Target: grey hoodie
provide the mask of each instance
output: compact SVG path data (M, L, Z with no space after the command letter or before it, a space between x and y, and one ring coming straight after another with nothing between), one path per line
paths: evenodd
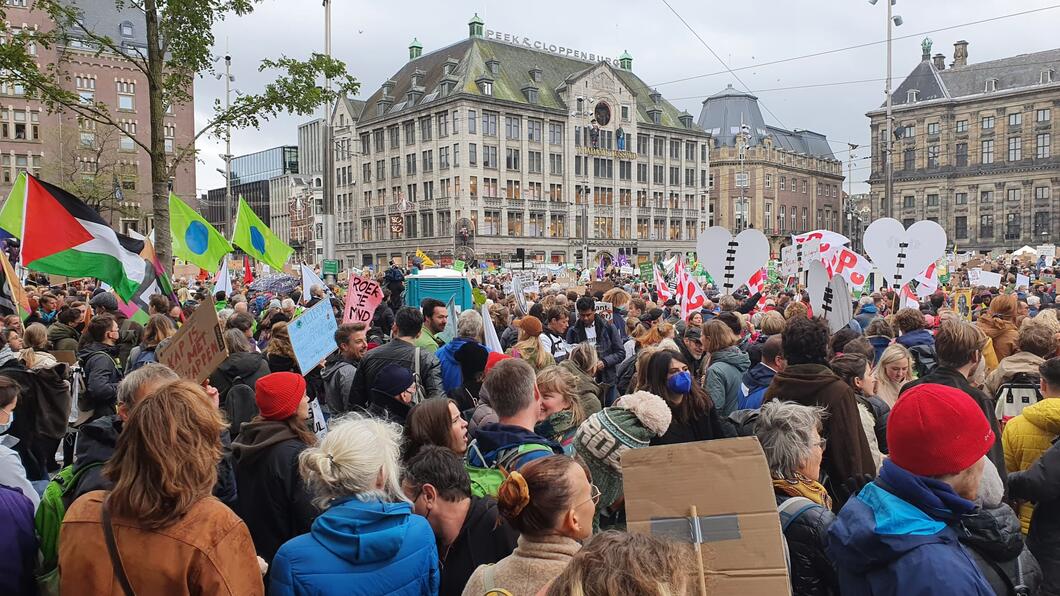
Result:
M741 393L741 383L743 374L750 368L750 360L748 355L734 345L711 354L705 382L707 391L718 409L720 416L724 418L731 414L738 408L738 404Z

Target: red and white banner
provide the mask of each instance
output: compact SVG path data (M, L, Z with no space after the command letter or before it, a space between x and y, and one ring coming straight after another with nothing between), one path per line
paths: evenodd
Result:
M841 234L828 230L817 230L798 235L793 235L792 239L794 244L802 244L811 240L820 240L820 252L822 260L827 264L832 260L835 254L845 245L850 243L849 239Z
M672 298L673 296L658 266L653 264L654 277L654 281L656 292L661 303L665 302Z
M683 321L692 313L699 310L706 304L707 298L699 284L690 276L685 268L681 267L681 276L678 280L678 287L680 291L678 298L680 305L680 315Z
M865 257L845 247L840 247L829 262L827 267L830 277L841 274L851 288L859 288L864 285L873 268L872 263Z
M939 281L937 268L935 262L928 266L926 270L915 277L914 279L917 283L915 294L919 297L925 297L934 293L939 288Z
M756 293L762 292L765 286L768 274L767 269L763 268L754 273L747 282L750 296Z

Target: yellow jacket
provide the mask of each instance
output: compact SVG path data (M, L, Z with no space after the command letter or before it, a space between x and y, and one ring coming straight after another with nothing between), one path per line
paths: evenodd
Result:
M1006 470L1010 472L1026 470L1049 448L1060 433L1060 397L1043 400L1024 409L1022 414L1012 419L1005 425L1002 435L1002 442L1004 451ZM1033 508L1030 503L1021 503L1019 512L1023 534L1027 533Z

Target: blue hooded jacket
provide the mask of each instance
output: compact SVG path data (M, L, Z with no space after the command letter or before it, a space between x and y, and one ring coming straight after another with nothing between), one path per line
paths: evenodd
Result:
M867 336L867 339L874 349L875 353L873 365L874 367L878 364L881 357L886 348L893 342L892 338L880 335L876 335L874 336Z
M435 354L441 365L441 373L443 389L446 393L460 388L463 384L462 370L459 363L456 359L456 354L460 347L467 343L475 343L470 339L457 337L438 349ZM489 350L484 345L483 349Z
M934 337L930 331L926 329L919 329L900 335L896 340L896 342L908 348L922 345L934 347Z
M844 596L879 595L924 596L935 594L958 594L964 596L992 596L994 592L971 556L960 543L955 527L960 517L976 510L976 504L957 495L950 486L940 481L915 475L901 468L888 459L884 463L878 479L864 487L857 497L848 501L829 530L827 552L837 567L841 592Z
M743 374L742 381L742 395L739 401L738 409L756 409L761 407L765 391L771 383L776 373L777 372L760 362L752 367Z
M406 502L395 503L352 498L335 503L315 520L309 533L291 539L282 546L273 559L269 593L273 595L318 594L373 595L434 595L438 593L440 577L438 556L434 533L425 518L413 514L411 506Z

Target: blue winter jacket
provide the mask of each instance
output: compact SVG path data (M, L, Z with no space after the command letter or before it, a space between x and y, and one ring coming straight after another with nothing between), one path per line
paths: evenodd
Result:
M475 343L470 339L457 337L438 349L435 354L441 365L441 375L443 388L446 393L460 388L463 384L462 370L455 357L457 350L467 343ZM488 350L484 345L482 348Z
M975 512L976 505L953 492L950 486L940 481L911 474L888 459L884 463L878 479L864 487L858 496L848 501L829 530L827 552L837 568L841 592L845 596L924 596L942 594L969 596L992 596L994 592L971 556L959 542L956 529L959 517Z
M896 342L908 348L922 345L934 347L934 337L930 331L926 329L918 329L918 330L902 334L896 340Z
M434 595L438 593L440 577L437 549L433 532L425 518L413 514L410 504L351 498L334 504L315 520L309 533L291 539L282 546L273 559L269 593L274 596L299 594L386 595Z
M877 365L884 351L893 342L892 338L880 335L875 336L867 336L868 341L872 346L875 352L873 366Z
M741 386L742 394L739 401L738 409L757 409L761 407L765 391L771 383L777 372L760 362L752 367L743 374Z
M871 322L873 320L880 317L878 310L874 304L869 304L862 307L860 313L853 318L861 325L862 329L866 329Z

